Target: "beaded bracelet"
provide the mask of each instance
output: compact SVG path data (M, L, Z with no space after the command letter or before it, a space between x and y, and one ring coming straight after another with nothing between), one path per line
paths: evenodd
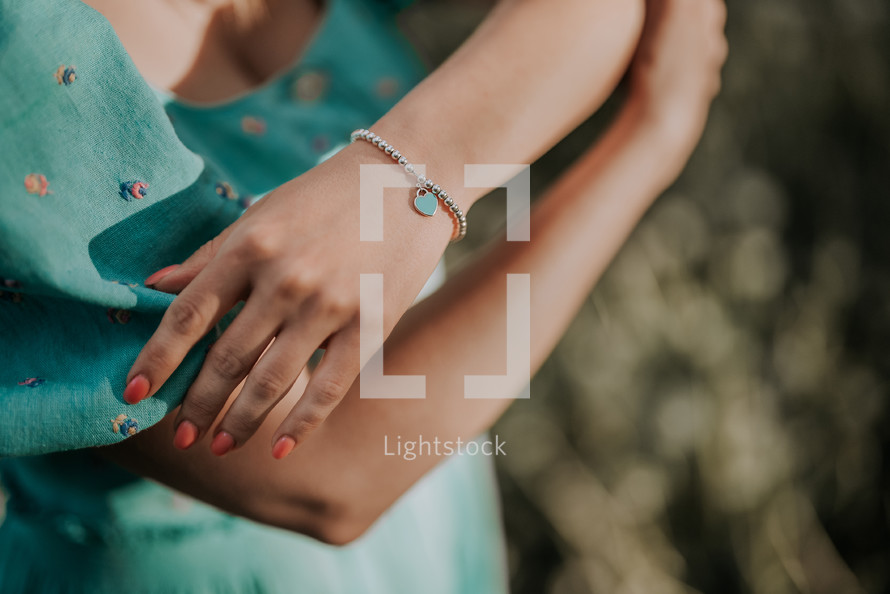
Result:
M450 210L455 219L457 226L457 232L452 237L451 242L460 241L466 235L467 225L466 216L446 191L429 179L415 172L415 166L390 144L369 130L359 129L352 132L350 136L351 142L358 140L367 141L381 150L399 164L404 167L406 172L414 176L417 180L417 191L413 203L416 211L425 216L433 216L437 209L437 198Z

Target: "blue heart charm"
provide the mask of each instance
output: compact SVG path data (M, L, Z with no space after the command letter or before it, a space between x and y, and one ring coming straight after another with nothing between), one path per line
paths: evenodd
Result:
M424 189L418 189L414 202L415 209L421 214L428 216L433 216L437 209L438 200L435 195Z

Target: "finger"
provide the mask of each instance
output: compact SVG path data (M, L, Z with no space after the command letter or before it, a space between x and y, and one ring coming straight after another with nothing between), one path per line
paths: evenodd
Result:
M330 337L328 347L319 365L313 373L303 394L294 408L282 423L273 442L273 456L278 459L284 458L316 428L321 424L342 400L354 382L360 370L359 340L357 327L351 326Z
M247 288L247 277L243 274L233 278L232 272L226 264L219 259L214 259L180 295L176 297L165 313L159 326L138 355L127 377L127 386L122 397L131 405L155 394L180 364L190 350L237 302Z
M272 315L265 300L254 297L248 300L244 308L210 350L195 381L189 389L174 423L176 430L173 444L180 449L187 449L208 431L230 395L248 374L279 329L281 316Z
M145 285L157 290L175 294L181 292L207 265L214 257L230 232L231 226L216 237L204 244L186 260L179 265L167 267L156 272L145 280Z
M290 324L280 332L272 345L250 372L243 388L221 421L211 445L211 451L217 455L222 455L243 444L254 434L270 411L292 387L318 344L327 336L328 332L321 330L320 324L315 324L316 328L308 328L304 325Z

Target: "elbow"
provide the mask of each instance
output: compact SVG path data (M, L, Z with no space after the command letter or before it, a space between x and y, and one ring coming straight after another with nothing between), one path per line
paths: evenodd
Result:
M374 523L376 516L360 512L354 503L325 497L309 500L304 495L294 496L277 493L270 496L260 497L241 508L241 515L257 522L298 533L325 544L337 547L345 546L359 539Z
M372 524L371 522L366 523L362 522L338 520L325 523L312 537L321 542L330 546L341 547L351 544L365 534Z

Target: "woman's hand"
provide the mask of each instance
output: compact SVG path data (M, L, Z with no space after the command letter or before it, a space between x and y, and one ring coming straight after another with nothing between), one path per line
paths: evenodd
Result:
M156 289L180 293L130 371L124 398L131 403L153 394L167 380L191 347L239 300L247 301L242 311L210 352L176 419L176 444L186 448L208 431L230 392L246 376L246 385L220 423L211 449L221 454L245 442L296 377L315 348L327 338L327 352L294 410L275 433L273 453L282 457L331 411L359 372L357 303L360 272L385 273L384 332L388 333L415 298L442 253L454 226L447 214L421 218L406 202L386 210L386 242L360 243L358 226L359 164L375 149L359 142L258 202L236 223L162 280L151 278ZM642 0L562 0L558 2L499 2L484 24L443 64L370 128L393 142L416 163L426 163L432 177L456 197L464 212L483 194L482 188L463 188L463 163L532 163L601 105L625 72L643 21ZM378 163L392 163L377 151Z
M275 457L283 457L328 415L351 386L361 367L359 351L359 281L361 272L379 272L385 274L385 333L389 332L415 298L441 256L454 225L445 211L426 219L409 208L411 191L405 188L405 202L388 201L384 206L388 239L382 242L361 242L359 230L359 163L367 162L393 163L369 144L357 143L300 177L280 187L249 208L243 216L178 267L161 270L145 282L157 290L179 294L166 312L158 329L140 353L129 374L124 399L131 404L156 393L194 345L241 300L246 302L234 321L210 349L203 366L185 398L176 421L175 445L184 450L208 432L233 390L247 377L244 387L219 424L210 449L219 456L250 439L273 406L288 392L314 351L326 340L326 351L302 397L278 429L272 446Z
M704 129L710 104L720 90L720 72L728 53L728 44L724 34L726 10L723 0L647 0L646 18L640 42L631 67L629 104L640 110L638 115L654 126L674 152L678 165L682 166L697 143Z

